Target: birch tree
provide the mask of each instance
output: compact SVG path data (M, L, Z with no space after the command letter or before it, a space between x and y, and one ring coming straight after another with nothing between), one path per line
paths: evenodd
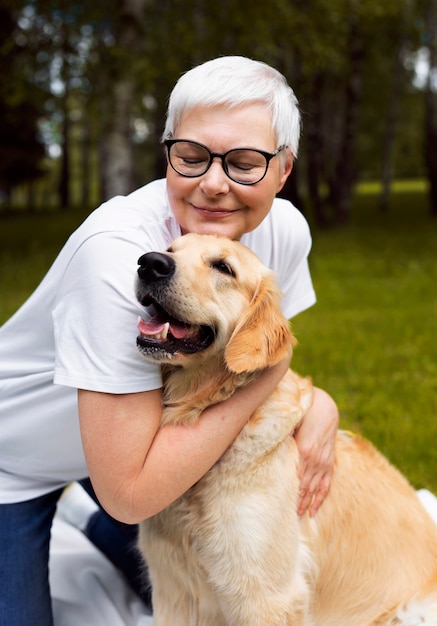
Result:
M136 55L141 54L142 26L145 15L146 0L119 0L116 4L117 16L114 32L117 46L113 46L109 66L101 68L105 73L106 90L103 96L105 104L107 123L101 138L101 178L103 199L107 199L113 196L126 194L133 190L134 184L133 178L132 117L136 87L135 78L131 69L135 62Z

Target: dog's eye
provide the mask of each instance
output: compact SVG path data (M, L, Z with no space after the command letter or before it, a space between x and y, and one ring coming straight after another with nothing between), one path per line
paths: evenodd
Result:
M218 261L211 264L213 268L221 273L229 275L235 278L236 275L232 267L227 263L223 261Z
M166 252L171 253L173 253L173 249L171 246L167 248Z

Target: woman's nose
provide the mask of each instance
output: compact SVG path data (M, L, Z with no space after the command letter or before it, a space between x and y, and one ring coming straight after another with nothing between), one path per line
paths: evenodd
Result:
M212 163L208 170L201 178L200 186L207 195L213 195L227 193L229 190L229 179L224 170L221 162L219 158L214 158Z

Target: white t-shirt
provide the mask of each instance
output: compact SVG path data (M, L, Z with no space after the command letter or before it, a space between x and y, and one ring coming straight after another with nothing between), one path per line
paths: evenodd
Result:
M143 312L136 298L134 289L138 258L147 251L165 250L180 231L168 203L165 180L157 180L126 196L114 198L95 210L71 236L38 288L10 320L0 328L0 502L18 502L35 497L88 475L81 443L77 409L77 388L112 393L127 393L151 390L162 386L159 367L145 361L136 347L137 319ZM290 318L312 305L315 300L307 259L311 245L309 228L301 213L285 200L275 199L271 210L259 227L241 239L251 249L275 272L283 295L283 313Z

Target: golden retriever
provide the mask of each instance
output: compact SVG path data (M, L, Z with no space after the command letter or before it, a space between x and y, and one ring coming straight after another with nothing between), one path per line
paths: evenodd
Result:
M311 403L311 381L289 371L267 401L255 413L230 448L202 479L164 511L141 524L139 546L150 568L155 626L413 626L437 624L437 528L402 475L364 439L344 433L338 435L335 468L330 493L315 518L296 516L299 486L297 474L298 452L292 434ZM192 424L206 406L222 401L264 368L274 365L286 356L294 340L280 309L280 295L272 272L263 266L254 254L238 242L211 236L187 235L177 239L166 253L148 253L139 259L137 298L149 310L149 320L139 320L138 346L147 358L163 364L165 410L163 423Z

